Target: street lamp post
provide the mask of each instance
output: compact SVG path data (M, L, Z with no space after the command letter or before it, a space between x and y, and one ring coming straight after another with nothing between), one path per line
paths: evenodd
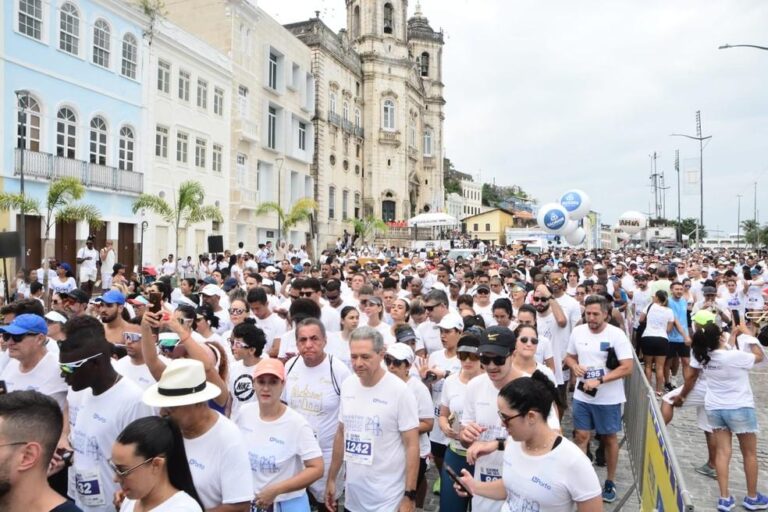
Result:
M703 185L703 141L712 138L712 136L702 136L700 111L696 111L697 136L693 136L684 134L672 134L669 136L679 136L699 141L700 149L700 174L699 178L700 182L700 210L699 227L703 232L704 224L704 215L703 194L704 190ZM697 243L700 249L701 247L701 233L697 233Z
M738 201L737 214L737 240L736 238L737 249L741 248L740 247L740 239L741 229L740 225L741 219L740 213L741 205L741 201L742 195L738 193L737 197Z
M739 47L745 47L754 48L756 49L768 51L768 47L761 46L748 44L738 44L734 45L726 44L718 47L718 49L722 50L723 49L727 49Z
M144 264L144 260L143 256L144 252L144 234L148 227L148 223L145 219L146 212L143 208L141 211L141 216L142 220L141 224L140 243L140 252L139 271L141 275Z
M26 109L29 102L29 90L14 90L17 100L17 105L22 104L20 114L23 118L20 145L20 193L22 201L20 211L19 235L20 245L20 250L19 269L26 265L26 224L25 219L26 213L24 208L25 200L25 190L24 167L25 154L27 142L27 132L29 129L29 121L26 117ZM22 103L22 98L24 98L24 102Z
M281 185L282 171L284 160L283 158L277 158L276 161L278 164L277 178L278 184L278 208L282 209L282 189ZM276 248L280 246L282 224L281 219L280 213L278 213L278 224L277 237Z

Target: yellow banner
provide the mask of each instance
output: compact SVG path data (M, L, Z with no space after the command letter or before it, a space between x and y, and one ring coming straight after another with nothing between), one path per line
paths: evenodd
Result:
M670 462L665 443L659 425L659 421L652 404L649 404L649 413L647 417L643 479L641 506L642 512L661 512L684 511L682 495Z

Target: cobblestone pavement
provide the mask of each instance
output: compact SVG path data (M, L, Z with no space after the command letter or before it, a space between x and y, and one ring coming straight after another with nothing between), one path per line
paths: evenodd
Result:
M695 408L676 410L674 418L668 429L675 452L687 487L692 496L696 510L714 510L719 494L716 480L696 473L693 468L706 462L707 456L704 434L697 428ZM764 432L768 424L768 370L764 367L751 372L751 382L755 400L759 426L764 430L758 434L758 490L764 494L768 491L768 435ZM746 486L742 459L737 440L733 439L733 452L730 468L730 492L736 499L739 508L746 491Z

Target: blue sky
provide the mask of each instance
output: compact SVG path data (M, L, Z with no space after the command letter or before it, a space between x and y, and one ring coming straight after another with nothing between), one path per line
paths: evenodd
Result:
M736 232L737 194L742 194L742 219L753 215L753 182L758 181L758 209L768 186L768 52L746 48L717 50L724 43L768 46L768 2L760 0L588 1L421 0L422 9L435 29L445 29L444 74L446 89L446 154L461 171L481 174L483 181L520 186L544 203L555 199L568 188L581 188L592 196L593 208L601 212L605 223L613 223L626 210L648 211L654 207L650 185L651 154L657 152L657 171L664 172L667 185L667 217L677 216L675 150L679 148L681 161L698 157L698 142L668 136L672 133L696 134L695 112L700 109L704 134L713 136L704 149L704 194L705 224L710 231ZM260 7L284 24L310 18L317 9L330 28L341 29L346 21L344 0L257 0ZM682 196L682 216L699 216L699 194ZM412 15L416 2L410 1L409 10ZM768 222L768 208L760 217Z

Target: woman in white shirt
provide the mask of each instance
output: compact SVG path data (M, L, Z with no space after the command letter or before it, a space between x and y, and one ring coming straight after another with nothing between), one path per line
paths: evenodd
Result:
M540 510L550 512L598 512L603 510L601 485L591 463L584 453L574 444L549 427L547 420L557 393L555 386L543 373L537 371L530 377L521 377L505 385L499 392L497 400L499 416L510 437L504 443L502 478L492 481L482 482L475 480L467 470L461 471L461 481L472 494L496 500L505 500L509 510ZM467 495L456 486L459 495Z
M383 303L380 297L372 296L367 299L363 306L363 311L368 318L368 326L380 332L384 340L385 345L390 345L395 341L389 325L383 322Z
M249 452L255 496L252 503L252 509L268 509L276 511L309 512L310 507L306 488L323 476L323 460L321 451L311 426L301 414L287 407L281 400L285 382L285 367L278 359L264 359L256 366L253 376L258 403L252 403L242 406L235 422L242 432Z
M348 343L351 332L357 328L359 323L359 312L354 306L346 306L342 308L340 315L341 321L341 331L340 333L342 340Z
M67 293L77 288L77 284L71 273L71 268L69 264L65 263L60 263L56 270L56 278L49 281L49 288L58 294Z
M748 510L760 510L768 508L768 497L757 492L758 466L756 451L758 427L756 417L754 400L749 379L749 371L755 364L764 361L764 352L760 345L753 342L749 351L731 349L718 326L713 322L693 334L691 368L695 371L700 371L706 379L705 408L708 422L712 428L716 452L715 463L720 494L717 511L728 511L735 507L735 498L729 494L729 467L732 451L732 435L736 434L743 457L747 491L742 505ZM740 324L735 334L749 333L747 326ZM748 338L741 336L740 341Z
M662 396L664 381L664 369L668 347L668 334L674 326L684 332L676 319L673 311L668 306L668 296L665 290L657 290L653 296L653 301L649 307L640 314L640 323L645 322L645 329L640 340L640 344L643 354L645 375L649 383L652 382L654 363L656 379L655 387L657 396Z
M157 512L202 512L203 508L193 482L181 432L173 420L168 417L149 416L133 421L120 433L112 448L112 456L108 463L112 469L125 497L120 507L120 512L148 511Z

